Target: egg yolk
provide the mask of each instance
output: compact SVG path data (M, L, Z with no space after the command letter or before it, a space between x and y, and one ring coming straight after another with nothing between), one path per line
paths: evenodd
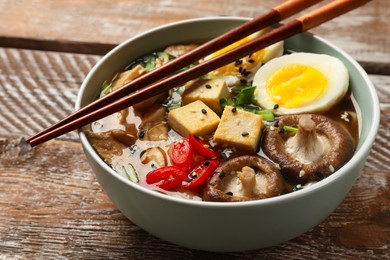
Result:
M245 71L250 71L258 65L264 58L265 51L264 49L256 52L243 58L236 62L231 63L217 69L209 73L212 75L233 75L237 76L241 75L245 76ZM229 45L222 49L210 55L211 58L213 58L231 50L240 46L250 41L253 37L248 36L230 45Z
M291 108L307 105L313 102L322 95L327 85L328 80L322 73L313 67L302 65L288 65L277 70L266 80L266 89L267 93L275 103L281 106Z

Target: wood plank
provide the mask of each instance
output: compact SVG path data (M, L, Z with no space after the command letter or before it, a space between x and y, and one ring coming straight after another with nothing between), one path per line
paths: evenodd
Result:
M86 75L92 67L100 58L99 56L87 55L78 55L66 53L50 52L10 49L0 48L0 84L1 100L0 107L1 111L0 118L0 128L2 132L30 135L54 123L74 111L74 106L78 90ZM77 134L74 132L65 136L65 138L77 139Z
M370 154L363 171L345 200L323 223L302 235L288 242L266 249L247 252L219 254L187 249L165 242L145 232L128 220L115 208L98 183L86 160L76 134L71 134L32 149L21 144L21 138L60 118L72 111L79 85L92 65L98 61L99 56L23 50L0 48L0 107L0 231L0 256L4 258L24 258L45 259L49 258L138 259L238 259L272 258L276 259L297 258L366 258L389 259L390 229L389 217L390 211L390 193L389 156L390 99L389 76L370 75L376 87L381 104L381 125L376 142ZM23 110L21 103L28 108Z
M147 1L137 0L127 1L121 0L114 3L107 1L94 1L93 8L89 0L55 1L40 0L34 1L23 0L15 1L0 0L0 16L2 23L0 30L0 46L89 53L101 54L105 53L115 45L148 29L164 24L185 19L223 15L253 17L284 1L280 0L262 1L248 0L237 8L237 1L230 0L226 1L219 0L215 1L201 0L185 1L175 0L165 1L161 0ZM390 72L387 62L390 58L390 45L389 41L390 25L387 20L390 15L390 6L387 0L376 0L359 9L320 26L311 31L324 37L343 49L364 65L372 73L382 74Z

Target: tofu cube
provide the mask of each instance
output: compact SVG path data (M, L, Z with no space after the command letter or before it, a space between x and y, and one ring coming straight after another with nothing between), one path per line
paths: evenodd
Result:
M219 114L223 113L220 105L220 101L223 97L227 99L230 95L230 93L225 80L221 79L213 79L211 80L198 80L189 82L186 86L186 88L182 96L182 103L185 105L193 102L197 100L201 100L203 102L208 106L215 112Z
M256 152L257 150L261 135L262 127L262 116L249 112L239 109L234 108L231 106L226 106L224 110L218 127L214 135L214 142L221 144L225 144L233 146L241 150L247 151Z
M171 127L182 136L187 137L189 133L200 136L206 135L214 132L218 125L220 120L219 116L215 112L202 102L201 100L196 101L176 109L172 110L168 113L168 122Z

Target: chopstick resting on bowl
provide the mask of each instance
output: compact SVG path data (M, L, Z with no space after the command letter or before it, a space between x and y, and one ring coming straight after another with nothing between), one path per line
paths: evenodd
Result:
M178 86L218 68L235 61L254 52L297 34L308 30L365 4L372 0L335 0L315 10L273 30L272 31L236 48L162 80L161 79L198 60L214 52L259 30L276 23L322 0L291 0L274 8L269 12L244 24L176 59L159 68L154 70L139 78L130 82L117 90L77 111L66 118L25 140L32 146L37 145L66 133L80 128L90 123L168 90L173 87Z
M120 88L97 100L91 103L58 122L25 140L33 145L36 144L33 140L59 127L104 106L116 101L129 94L172 74L172 73L181 69L199 60L204 57L225 47L255 32L265 28L285 19L323 0L289 0L282 4L275 7L266 13L259 16L231 30L226 33L203 44L197 48L154 70L126 84Z

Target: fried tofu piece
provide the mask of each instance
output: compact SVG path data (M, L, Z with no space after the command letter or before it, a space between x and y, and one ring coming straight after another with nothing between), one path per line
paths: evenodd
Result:
M187 137L189 133L194 135L201 136L209 134L213 132L217 127L219 123L220 119L218 115L210 108L201 101L196 101L176 109L170 111L168 115L168 122L171 127L182 136Z
M256 152L260 141L261 133L263 126L262 120L262 116L249 112L239 109L234 108L231 106L226 106L224 110L218 127L214 135L214 142L221 144L225 144L233 146L241 150Z
M130 70L125 71L119 74L112 84L112 89L115 90L121 87L125 84L147 73L147 70L141 66L139 65L137 65L137 66Z
M220 101L223 97L227 99L230 95L230 93L225 80L221 79L213 79L211 80L202 80L192 81L186 85L186 89L182 96L182 102L184 105L193 102L197 100L201 100L203 102L208 106L215 112L218 114L222 114L222 109L220 105Z

